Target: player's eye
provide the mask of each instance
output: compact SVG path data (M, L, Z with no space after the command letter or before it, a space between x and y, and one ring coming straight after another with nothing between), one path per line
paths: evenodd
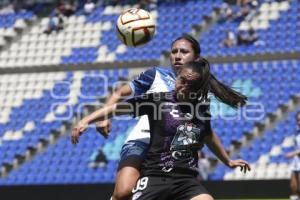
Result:
M184 54L190 53L189 52L189 51L185 49L184 49L180 51Z
M175 49L171 51L172 54L176 54L178 51L179 50Z

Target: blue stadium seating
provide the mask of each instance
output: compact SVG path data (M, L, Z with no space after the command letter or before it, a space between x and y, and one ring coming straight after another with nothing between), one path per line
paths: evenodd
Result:
M159 2L157 23L155 36L151 42L143 47L135 48L131 48L124 53L117 54L116 60L120 61L137 60L144 60L159 59L161 52L168 50L171 44L171 41L178 37L183 33L191 31L193 25L199 24L203 21L203 17L211 14L213 8L218 6L221 1L219 0L214 2L206 1L193 1L195 0L182 3L168 2L163 1ZM97 53L98 48L85 48L73 49L71 56L65 57L62 58L62 64L92 63L96 61ZM121 44L117 36L115 26L111 26L113 28L106 31L102 31L102 35L98 45L107 46L109 54L110 53L116 52L117 47ZM110 22L114 25L117 20L119 14L103 14L104 7L100 6L86 18L86 23ZM77 16L82 15L82 11L78 11ZM175 28L177 32L172 32L169 30L174 30ZM206 10L201 8L206 7Z
M13 27L17 19L30 19L34 16L33 12L29 11L23 11L21 12L8 14L2 15L0 15L0 28L8 28Z
M107 141L97 135L94 128L89 129L87 133L83 135L79 144L75 147L70 144L70 138L66 136L60 139L57 144L50 146L47 151L36 156L33 161L27 163L17 170L9 174L8 178L0 180L4 184L19 183L26 184L41 184L41 182L46 184L65 183L106 182L113 182L115 177L115 171L120 149L122 144L126 137L126 133L135 120L125 121L121 121L115 120L112 132L112 134ZM286 103L291 96L300 91L299 84L294 84L287 90L285 81L292 80L297 83L299 78L300 60L285 60L283 61L272 61L225 64L212 65L213 73L221 80L238 89L249 97L249 101L262 103L267 113L274 112L281 104ZM242 117L242 120L227 120L223 118L212 121L213 127L220 137L225 147L228 148L233 140L239 141L245 133L250 132L256 123L265 117L258 119L248 120ZM60 127L61 123L55 122L48 124L41 123L35 119L37 127L21 141L15 142L4 142L0 148L5 149L5 154L0 154L5 162L11 162L16 154L24 152L29 145L35 144L42 136L48 136L51 129L56 129ZM26 113L27 119L31 119L27 109L35 109L42 106L46 111L40 111L39 115L43 116L47 110L49 104L45 103L46 99L49 103L53 102L49 96L49 92L45 92L40 101L45 102L39 105L37 100L26 100L21 108L15 109L12 114L13 117L20 120L3 125L0 128L5 129L17 130L24 125L23 119L25 114L19 113ZM92 94L103 95L103 79L93 75L98 74L102 74L98 71L86 71L82 79L81 93L85 96L79 98L78 104L83 103L92 103L96 101L96 98L90 97ZM89 161L89 157L96 149L101 147L104 149L105 153L108 157L109 161L108 165L104 168L94 169L88 167ZM217 105L223 110L222 117L235 117L237 112L217 102ZM102 73L108 75L111 80L117 74L120 76L129 73L124 70L107 70ZM56 84L53 91L59 95L65 95L69 91L60 84ZM218 170L210 177L213 179L221 178L222 170L225 174L225 169ZM258 158L256 154L247 154L246 159L253 161ZM265 146L261 151L266 152L270 150L270 146ZM246 156L247 149L241 151L241 156ZM247 117L258 117L255 113ZM72 73L66 80L72 80ZM34 174L34 171L41 171L41 174ZM221 116L219 115L211 110L214 116ZM280 143L282 137L275 140ZM22 175L25 170L28 176ZM274 101L274 99L279 99L282 101ZM252 145L257 145L255 140ZM45 168L49 169L44 173ZM17 176L18 181L14 182ZM54 156L59 154L64 156ZM42 181L44 176L46 181ZM254 108L250 104L249 107Z
M119 69L99 70L75 72L65 72L66 77L53 83L53 87L42 90L42 95L38 98L25 98L19 106L12 106L8 122L0 123L0 167L6 164L11 164L16 157L24 155L29 148L35 148L40 141L47 140L54 130L59 130L77 114L82 114L84 105L97 103L99 98L106 97L109 93L106 86L110 88L121 78L128 78L129 72L127 68ZM267 114L274 113L280 106L288 102L293 95L300 94L300 60L287 60L224 63L220 64L212 64L213 74L222 81L245 94L249 99L250 104L238 111L222 104L212 97L212 114L216 119L212 121L212 125L227 150L234 141L239 142L246 134L250 134L256 124L264 120ZM65 184L98 183L114 183L120 149L128 133L136 122L136 119L122 120L113 119L112 135L106 140L98 134L94 127L89 128L76 147L70 144L70 130L54 144L49 145L44 152L39 152L33 159L22 164L19 169L12 170L6 178L0 178L0 185ZM212 1L205 0L201 1L159 1L157 9L157 33L151 42L144 47L136 48L127 48L124 53L116 53L117 49L120 43L115 33L115 25L107 30L102 30L97 46L89 46L72 48L70 56L61 56L60 64L72 65L96 62L101 47L106 45L108 53L115 53L117 61L146 61L160 58L162 51L169 50L170 42L185 32L190 32L195 24L201 24L206 16L210 15L215 7L220 7L222 0ZM271 20L268 29L258 30L258 34L265 44L261 46L243 46L228 48L220 48L219 44L225 37L225 31L230 28L236 32L241 23L235 21L219 22L213 25L200 39L203 55L215 57L258 55L268 53L284 53L299 52L300 43L299 2L295 0L291 0L289 10L280 12L280 17L276 20ZM261 139L254 139L249 147L245 147L234 158L242 157L252 163L256 163L262 153L269 156L268 164L289 163L282 155L291 150L290 146L282 148L282 153L278 155L271 155L272 147L276 145L281 145L286 137L290 137L294 133L290 127L295 127L295 123L293 118L295 113L291 113L287 120L277 124L275 128L265 133ZM94 12L85 18L85 24L110 22L114 25L119 14L104 14L105 6L98 6ZM33 17L33 12L23 12L15 14L0 16L0 28L12 27L17 19L29 19ZM73 111L70 119L69 110L59 113L55 113L56 117L65 119L61 121L55 120L49 122L44 120L51 111L53 104L68 104L75 95L76 102L68 107ZM108 160L107 166L96 168L90 167L91 157L99 147L103 150ZM209 175L211 180L222 180L230 170L225 165L218 165L214 172ZM17 139L3 139L9 133L15 133L21 130L23 135ZM261 117L259 113L245 111L259 108L260 104L265 112ZM34 122L34 130L23 130L29 122ZM37 79L36 84L47 84L45 80ZM83 11L79 10L75 16L83 16ZM124 5L133 2L124 0ZM205 153L209 155L213 154L205 149ZM68 87L73 83L79 83L75 86ZM241 114L241 119L235 119Z
M225 47L220 47L220 45L225 38L226 32L227 30L231 30L237 35L239 25L242 23L238 21L231 21L219 22L213 25L210 30L206 32L201 36L200 40L203 50L203 55L215 57L218 56L226 57L224 56L245 55L249 55L271 53L299 52L299 24L297 20L299 17L299 11L300 5L297 0L290 1L290 6L288 10L280 12L280 17L276 20L271 20L269 28L265 29L258 29L257 33L260 39L265 44L256 46L254 45L245 45L234 47L227 48Z
M269 165L273 163L278 164L283 163L287 163L291 162L283 155L288 152L292 151L294 148L293 146L289 146L285 147L283 143L286 138L291 137L296 133L296 126L297 128L295 117L297 111L289 114L287 118L283 121L279 122L275 127L268 131L260 138L254 139L250 145L242 148L239 154L234 156L236 158L242 158L246 160L251 164L255 164L262 155L269 155L269 160L265 165ZM209 177L213 180L222 180L225 174L231 171L230 169L223 165L218 165L216 169ZM281 153L274 155L272 155L271 151L274 146L281 146ZM277 177L272 177L275 178Z

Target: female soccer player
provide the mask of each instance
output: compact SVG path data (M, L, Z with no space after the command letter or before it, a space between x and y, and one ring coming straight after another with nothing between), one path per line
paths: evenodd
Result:
M299 196L300 180L300 113L299 111L296 115L296 119L298 127L298 129L296 132L294 140L296 150L293 151L286 154L286 157L289 158L293 158L292 167L292 173L290 181L290 185L291 193L290 200L299 200Z
M197 40L188 34L184 34L173 41L171 48L170 59L171 67L158 67L152 68L140 74L138 78L123 86L111 95L106 102L105 106L111 105L132 94L136 96L146 93L153 92L165 92L174 90L176 73L185 63L199 59L201 51L200 46ZM127 200L140 175L140 168L149 145L150 140L149 125L147 116L142 116L127 138L122 148L115 184L112 200ZM109 120L105 120L97 123L97 129L103 136L107 137L110 131L111 123Z
M225 150L220 142L211 129L209 112L208 93L210 91L223 102L233 107L243 106L246 102L246 97L238 93L216 80L210 72L208 62L202 58L197 61L185 64L184 68L180 69L176 80L175 91L147 94L129 99L122 103L118 103L101 109L84 118L74 128L72 132L72 143L77 144L80 135L87 129L89 124L104 119L108 116L126 114L132 114L136 116L148 115L150 127L150 141L149 148L142 166L141 172L141 176L133 190L133 195L132 199L147 200L155 199L194 200L211 200L213 199L199 182L197 176L198 151L205 143L215 155L228 166L232 168L239 167L245 172L251 168L245 160L230 160Z

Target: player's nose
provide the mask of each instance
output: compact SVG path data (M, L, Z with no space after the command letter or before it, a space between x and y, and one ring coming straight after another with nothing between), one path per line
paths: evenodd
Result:
M181 60L182 58L182 54L179 52L175 54L175 59L177 60Z

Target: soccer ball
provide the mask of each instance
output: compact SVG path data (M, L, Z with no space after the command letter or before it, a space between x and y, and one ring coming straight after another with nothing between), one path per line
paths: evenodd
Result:
M117 33L118 37L125 45L133 47L140 46L145 44L151 40L155 32L155 22L153 18L148 11L142 10L144 9L131 8L120 15L117 21Z

